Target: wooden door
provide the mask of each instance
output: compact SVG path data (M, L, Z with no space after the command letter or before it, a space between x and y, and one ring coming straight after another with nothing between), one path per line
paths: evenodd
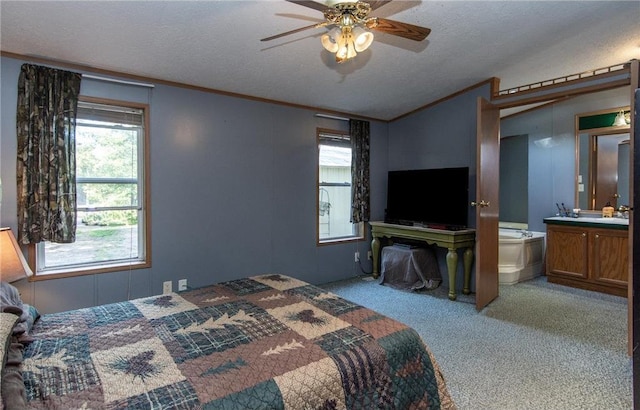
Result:
M630 167L630 187L631 185L630 205L629 238L630 244L628 298L628 353L632 356L633 366L633 379L635 384L640 378L640 302L633 296L640 293L640 231L634 209L635 203L640 201L640 164L640 152L635 149L635 138L640 132L637 114L640 110L640 64L639 60L632 60L631 65L631 93L630 104L631 108L630 149L632 153ZM640 408L640 389L634 389L634 408Z
M499 109L483 98L479 97L477 108L477 166L476 189L476 256L475 272L476 276L476 309L481 310L499 295L498 258L499 176Z

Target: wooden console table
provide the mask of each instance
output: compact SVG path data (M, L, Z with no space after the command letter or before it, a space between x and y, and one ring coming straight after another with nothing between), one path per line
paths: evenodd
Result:
M456 291L456 276L458 261L458 249L466 248L463 254L464 274L463 294L470 294L471 269L473 260L473 249L475 245L475 230L469 229L454 231L413 226L398 225L381 222L370 222L373 238L371 243L373 262L373 277L377 278L379 274L381 244L381 239L398 238L416 240L447 249L446 261L449 281L449 289L448 296L450 300L455 300L457 296Z

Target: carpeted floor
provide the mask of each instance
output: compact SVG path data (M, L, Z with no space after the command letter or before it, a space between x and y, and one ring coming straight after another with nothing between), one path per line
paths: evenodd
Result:
M460 296L456 302L448 301L445 287L419 293L397 290L363 277L322 285L325 289L398 320L416 329L433 352L442 369L452 396L460 410L503 409L563 409L632 409L632 360L627 354L627 299L547 283L545 276L511 286L500 286L500 297L481 312L476 311L473 296Z

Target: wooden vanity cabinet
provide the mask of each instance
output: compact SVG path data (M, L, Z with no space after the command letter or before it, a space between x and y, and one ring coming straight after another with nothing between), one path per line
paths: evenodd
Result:
M629 268L629 248L628 231L597 229L592 232L593 237L592 262L592 276L594 281L624 289L622 296L627 296L627 292Z
M571 226L547 224L547 250L546 273L550 282L627 297L627 292L629 266L628 249L629 243L627 230L585 226Z

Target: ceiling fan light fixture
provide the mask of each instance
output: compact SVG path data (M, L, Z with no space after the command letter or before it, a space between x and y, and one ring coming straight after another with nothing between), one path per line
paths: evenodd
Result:
M333 27L333 29L321 35L321 43L326 50L335 54L335 58L338 63L344 62L356 57L358 53L367 50L374 40L374 34L367 30L374 30L416 41L423 41L429 34L432 29L379 17L369 17L369 13L390 2L392 0L378 0L374 1L364 0L325 0L321 2L317 0L287 0L287 1L322 12L324 16L324 21L261 39L261 41L268 41L272 40L313 28Z
M357 54L354 43L354 38L351 27L347 26L344 26L340 29L342 30L340 35L338 38L338 49L335 55L337 63L342 63L355 57Z
M357 25L352 31L354 38L354 47L357 52L362 52L366 50L372 43L374 39L374 34L368 31Z
M321 37L321 42L324 48L328 51L332 53L336 53L339 47L338 43L338 39L341 35L341 31L337 26Z

